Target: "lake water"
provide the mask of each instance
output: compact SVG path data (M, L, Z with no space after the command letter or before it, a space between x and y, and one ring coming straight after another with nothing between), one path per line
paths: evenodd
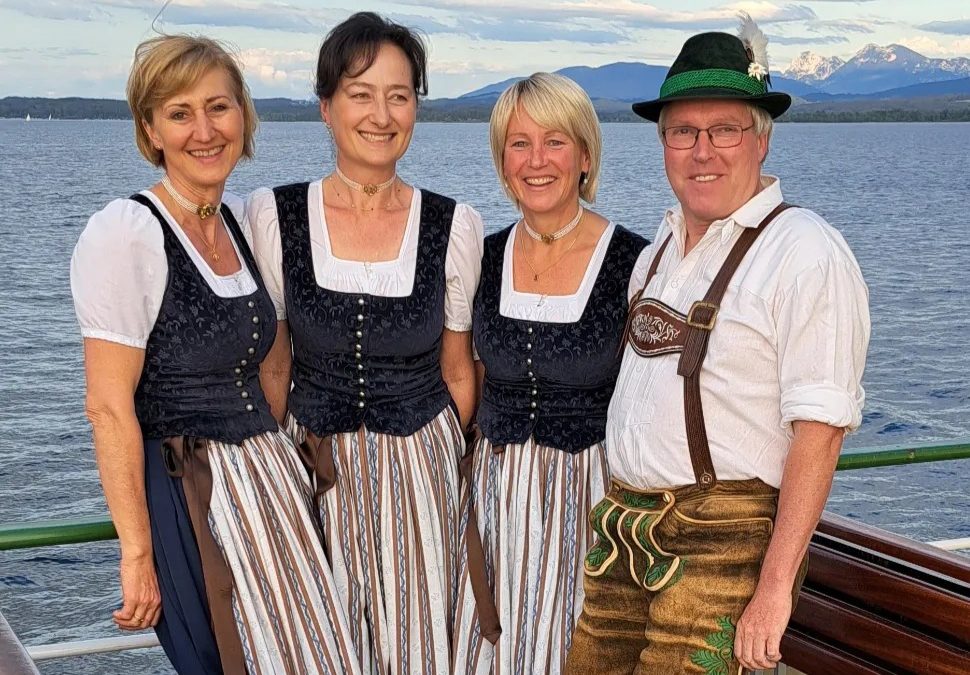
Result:
M778 126L766 170L781 177L786 200L812 208L841 230L856 254L870 288L873 330L865 381L867 401L863 428L847 439L846 447L869 447L970 437L970 322L966 289L970 286L970 237L966 236L970 191L966 154L970 139L969 124L799 125ZM158 176L136 153L130 121L79 122L0 120L0 503L0 523L106 514L93 457L89 428L83 416L83 380L80 339L71 304L68 273L71 250L89 215L112 199L151 185ZM116 542L0 553L0 608L23 640L33 644L117 634L109 615L118 602ZM970 460L840 473L828 508L923 541L970 536ZM419 124L412 146L399 171L406 180L473 204L483 215L490 230L516 219L493 174L485 124ZM597 211L651 238L672 197L663 174L661 152L653 124L617 124L604 126L604 169ZM317 178L330 170L332 157L321 123L266 123L260 128L256 161L241 164L228 188L242 194L256 187ZM45 663L43 673L171 672L160 650Z

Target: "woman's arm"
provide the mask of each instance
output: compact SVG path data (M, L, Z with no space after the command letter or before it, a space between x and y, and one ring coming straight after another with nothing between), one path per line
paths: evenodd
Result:
M477 403L477 392L478 386L472 354L472 331L457 332L444 328L442 338L441 363L442 375L452 397L457 405L462 429L466 429L472 421Z
M279 320L277 324L277 331L274 343L266 357L260 365L259 374L260 383L273 415L281 426L283 424L287 411L287 401L291 386L291 377L292 355L290 338L287 320Z
M153 560L153 551L145 487L143 437L134 411L134 396L144 363L145 350L99 339L85 338L84 343L84 358L87 386L86 413L93 429L95 452L104 494L121 546L120 580L123 598L123 606L112 615L120 629L139 630L157 624L161 610L161 601Z

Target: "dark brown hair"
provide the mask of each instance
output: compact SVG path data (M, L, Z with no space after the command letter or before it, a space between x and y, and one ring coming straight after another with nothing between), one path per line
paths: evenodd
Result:
M353 15L332 29L325 39L319 51L316 75L315 92L320 101L332 98L342 76L356 77L372 66L382 45L393 44L403 51L411 65L414 91L420 96L427 96L427 51L423 39L416 31L388 20L373 12L360 12Z

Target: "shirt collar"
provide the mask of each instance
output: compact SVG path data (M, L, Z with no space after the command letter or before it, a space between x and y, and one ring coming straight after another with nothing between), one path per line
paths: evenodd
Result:
M720 238L722 243L731 237L735 226L750 228L756 228L766 216L783 201L783 197L779 180L776 176L762 175L760 179L762 189L753 197L728 217L711 223L710 229L720 230ZM667 209L661 228L661 232L666 230L672 232L677 240L681 242L681 250L683 250L683 241L685 237L685 223L682 206L679 204Z

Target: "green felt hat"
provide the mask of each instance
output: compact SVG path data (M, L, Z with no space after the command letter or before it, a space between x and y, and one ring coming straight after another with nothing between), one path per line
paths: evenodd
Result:
M775 119L791 106L791 98L788 94L768 91L770 80L766 65L767 57L755 59L751 49L737 36L720 32L709 32L693 36L686 41L680 53L668 72L657 99L633 104L632 109L638 115L657 123L661 109L669 102L694 99L734 99L748 101L764 109ZM768 40L762 36L762 52Z

